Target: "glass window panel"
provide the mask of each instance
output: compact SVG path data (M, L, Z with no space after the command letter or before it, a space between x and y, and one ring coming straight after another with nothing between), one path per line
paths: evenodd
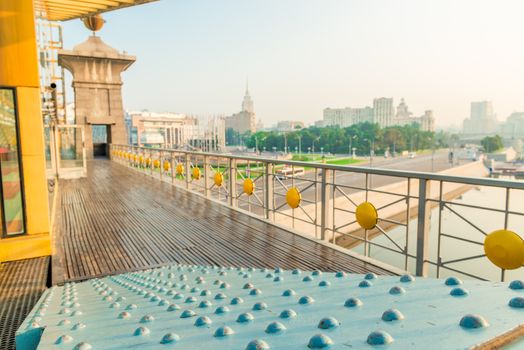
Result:
M24 232L23 200L22 196L18 148L19 142L18 143L17 124L14 91L11 89L0 88L0 157L1 179L3 207L2 224L3 229L7 235L19 234Z

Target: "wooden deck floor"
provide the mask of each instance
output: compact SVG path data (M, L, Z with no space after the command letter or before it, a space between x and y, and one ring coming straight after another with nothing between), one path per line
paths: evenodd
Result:
M131 170L107 160L95 160L88 163L88 178L72 180L61 180L59 186L60 204L56 220L57 228L55 232L56 252L53 258L53 282L58 283L67 280L76 280L155 266L173 262L208 265L298 268L302 269L343 270L353 272L373 272L381 274L390 274L389 272L287 231L196 195Z

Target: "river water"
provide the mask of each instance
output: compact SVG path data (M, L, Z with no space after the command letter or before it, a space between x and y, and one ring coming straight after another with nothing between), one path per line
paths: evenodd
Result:
M504 228L505 214L482 209L462 207L458 204L466 204L503 210L505 206L505 189L486 187L480 187L468 191L458 198L452 201L451 207L484 232L489 233L495 230ZM483 243L485 235L450 210L444 208L442 212L441 231L443 233L477 242ZM468 257L478 256L484 254L483 245L475 244L441 236L440 256L443 262ZM481 257L470 260L448 264L449 267L486 279L497 281L501 280L501 270L495 266L485 257ZM369 255L373 258L403 269L405 260L403 255L375 246L371 246ZM429 253L430 261L436 262L438 254L439 226L439 210L437 206L431 212L431 221ZM524 214L524 191L518 190L510 190L509 210L515 212ZM508 228L524 238L524 215L510 214L508 218ZM409 254L416 255L416 237L417 223L415 219L409 223L408 247ZM389 237L402 247L406 245L406 227L397 227L388 232ZM524 279L524 266L519 269L505 272L505 280ZM440 268L440 277L457 276L465 279L472 278L445 268ZM390 247L394 245L383 235L376 238L372 242ZM408 270L414 274L415 268L415 260L410 258L408 262ZM429 276L436 277L436 267L431 265ZM356 251L363 253L362 244Z

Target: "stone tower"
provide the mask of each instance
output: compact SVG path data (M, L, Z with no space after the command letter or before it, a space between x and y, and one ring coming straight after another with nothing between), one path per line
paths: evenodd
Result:
M92 35L84 42L76 46L71 50L60 50L58 56L59 64L71 72L73 76L72 84L75 96L75 116L77 125L84 125L85 131L85 145L87 158L92 158L96 151L97 155L108 154L107 145L111 143L126 143L126 133L121 89L123 84L121 75L137 58L119 52L102 41L100 37ZM96 124L106 128L107 142L98 144L95 150L93 146L93 128Z

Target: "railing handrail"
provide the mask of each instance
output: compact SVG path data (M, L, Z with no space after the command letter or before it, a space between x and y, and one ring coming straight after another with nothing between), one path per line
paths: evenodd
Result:
M344 171L348 171L357 173L388 176L428 180L458 183L469 185L484 186L488 186L500 188L508 188L524 190L524 181L514 181L502 179L486 178L478 178L452 175L448 175L416 171L410 171L372 167L355 166L347 165L338 165L310 162L269 158L250 156L205 152L190 151L162 148L158 148L120 144L111 144L115 146L136 148L155 151L180 153L189 155L227 158L239 160L247 160L266 163L279 164L287 164L305 167L312 167L322 169Z

